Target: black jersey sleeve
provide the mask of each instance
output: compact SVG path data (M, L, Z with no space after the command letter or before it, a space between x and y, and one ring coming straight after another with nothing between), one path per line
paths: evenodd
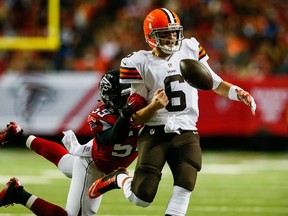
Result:
M124 117L119 116L114 125L110 128L104 131L99 132L95 133L96 140L98 145L104 145L102 144L109 145L110 145L118 143L122 143L123 140L128 137L130 119L122 118Z

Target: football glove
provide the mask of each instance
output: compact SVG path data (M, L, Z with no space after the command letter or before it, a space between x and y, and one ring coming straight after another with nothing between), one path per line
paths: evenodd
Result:
M125 118L129 118L135 113L139 110L147 106L147 102L145 98L140 95L136 93L134 93L128 97L127 102L123 107L121 110L121 116Z
M256 104L254 98L247 92L241 89L234 89L236 90L238 99L243 102L251 108L251 111L254 116L255 114L256 108Z

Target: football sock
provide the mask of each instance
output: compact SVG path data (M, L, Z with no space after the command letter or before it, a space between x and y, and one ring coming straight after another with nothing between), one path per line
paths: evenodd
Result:
M170 199L166 210L165 215L182 215L184 216L186 214L189 203L190 197L192 192L184 188L178 186L174 186L173 191L172 197Z
M70 153L60 144L59 143L50 141L30 135L26 141L26 146L53 163L57 166L58 166L59 160L65 155Z
M62 216L66 216L68 215L66 211L62 208L58 206L48 202L40 198L38 198L32 195L31 200L31 206L27 203L26 207L28 208L36 214L34 215L49 216L53 215Z
M132 177L127 177L126 175L126 180L124 177L123 182L122 189L125 197L126 197L127 200L134 204L138 206L145 207L147 207L152 203L146 202L138 198L131 190Z
M122 188L124 179L125 179L130 176L126 175L128 174L121 174L123 173L117 175L117 184L119 188Z

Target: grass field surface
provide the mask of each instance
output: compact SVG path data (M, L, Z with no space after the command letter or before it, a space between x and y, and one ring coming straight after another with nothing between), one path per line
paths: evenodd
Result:
M221 152L209 151L203 151L203 168L199 175L196 187L191 197L187 216L194 216L288 216L288 152L276 153L250 152L233 152L225 151ZM26 190L41 198L65 208L65 204L70 180L63 175L54 165L35 153L27 149L7 148L0 148L0 187L3 188L6 182L13 176L18 177L24 186ZM104 195L100 209L97 215L102 216L163 216L165 211L166 206L172 190L172 180L168 167L165 167L157 195L153 203L149 207L145 208L135 206L127 201L120 190L114 190ZM16 204L7 208L0 208L0 216L27 216L33 214L23 206ZM134 164L128 169L133 175L133 170Z

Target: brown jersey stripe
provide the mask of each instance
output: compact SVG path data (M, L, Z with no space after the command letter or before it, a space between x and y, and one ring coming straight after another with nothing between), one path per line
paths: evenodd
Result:
M200 60L204 57L206 56L206 52L202 46L200 45L199 44L199 49L198 60Z
M130 68L120 67L120 79L142 79L140 74L138 72L136 68Z

